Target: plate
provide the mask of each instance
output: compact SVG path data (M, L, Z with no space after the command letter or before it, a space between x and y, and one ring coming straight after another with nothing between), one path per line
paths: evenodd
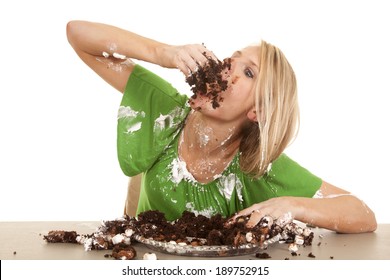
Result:
M254 254L263 248L255 244L250 243L241 245L237 247L226 245L214 246L202 245L196 246L183 243L177 243L174 241L169 242L161 241L157 241L150 238L146 238L142 236L137 235L133 237L139 242L145 244L149 248L153 250L165 253L184 256L201 257L224 257L246 255L250 254ZM199 239L205 243L206 243L206 240Z

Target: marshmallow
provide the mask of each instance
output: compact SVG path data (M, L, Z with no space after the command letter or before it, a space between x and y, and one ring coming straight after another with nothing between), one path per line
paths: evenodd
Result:
M143 256L143 260L157 260L157 257L155 253L145 253Z

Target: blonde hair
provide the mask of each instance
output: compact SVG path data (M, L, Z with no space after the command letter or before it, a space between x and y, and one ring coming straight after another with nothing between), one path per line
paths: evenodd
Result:
M253 123L244 129L244 137L241 142L240 147L241 154L240 161L240 166L242 171L255 177L260 177L266 172L268 167L273 161L279 157L284 150L295 138L297 134L299 126L299 110L297 94L297 86L295 74L291 66L282 52L276 47L264 41L262 41L259 47L259 65L260 67L255 87L255 99L257 118L257 123Z

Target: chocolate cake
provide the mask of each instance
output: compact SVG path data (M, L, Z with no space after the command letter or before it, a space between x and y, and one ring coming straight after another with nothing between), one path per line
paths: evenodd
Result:
M54 230L53 230L48 233L49 234L44 236L44 240L45 240L50 243L78 243L77 239L78 235L75 231Z
M314 235L310 229L303 229L293 222L291 217L282 217L275 221L269 216L263 217L259 223L254 227L250 228L246 226L250 216L237 218L234 223L228 223L229 219L223 217L219 214L213 216L209 218L202 215L197 215L188 211L184 211L181 217L175 221L171 222L167 221L162 213L157 211L147 211L140 214L134 224L134 230L137 235L142 236L147 239L152 239L156 241L174 242L178 244L183 243L190 245L197 246L205 245L214 246L226 245L236 247L245 244L254 244L264 248L277 241L299 245L311 245Z
M84 245L85 250L101 250L112 249L112 253L111 256L116 259L133 259L136 255L136 251L131 245L131 237L134 232L134 225L135 219L128 216L125 216L119 219L111 221L103 221L101 226L92 234L78 234L77 232L73 231L53 230L48 232L48 234L43 236L43 239L50 243L78 243Z
M136 251L132 246L124 244L125 243L120 243L116 245L115 245L112 252L112 257L116 259L125 260L130 260L135 258L136 256Z
M223 100L219 93L226 90L228 86L228 82L226 78L231 66L231 62L230 58L224 59L223 62L219 60L216 60L208 56L204 52L204 55L207 59L207 63L204 65L198 65L198 70L186 78L186 81L191 87L193 94L189 102L193 102L192 99L196 99L198 95L201 95L210 98L214 109L220 106L219 103Z
M172 222L166 220L164 214L155 210L151 210L139 214L137 218L126 216L120 219L104 222L93 234L81 235L74 231L52 230L43 239L50 243L76 243L83 244L86 250L93 250L112 249L112 257L116 259L133 259L136 255L136 250L130 245L136 241L135 236L145 239L168 243L174 246L230 246L234 248L250 244L265 248L270 244L277 242L289 243L289 252L296 252L299 245L311 245L314 235L312 231L308 228L303 229L293 222L291 216L287 215L276 220L268 216L263 217L255 227L250 228L246 226L250 216L237 218L234 223L218 214L209 218L202 215L197 215L185 210L180 218Z

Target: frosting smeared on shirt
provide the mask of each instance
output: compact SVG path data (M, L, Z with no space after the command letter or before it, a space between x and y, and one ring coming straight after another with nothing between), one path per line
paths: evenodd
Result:
M145 114L143 111L139 112L132 109L131 107L127 106L120 106L118 112L118 120L123 120L127 122L125 132L128 133L132 133L141 129L142 123L142 122L138 120L145 118Z
M231 200L234 191L235 189L237 194L238 200L242 202L243 200L241 191L243 187L242 183L236 175L231 173L231 174L226 175L222 175L219 180L218 187L219 187L219 191L227 200Z
M196 182L196 180L191 173L187 170L186 163L178 158L175 158L172 162L169 168L171 168L171 179L174 183L178 184L183 180L185 180L191 182Z

